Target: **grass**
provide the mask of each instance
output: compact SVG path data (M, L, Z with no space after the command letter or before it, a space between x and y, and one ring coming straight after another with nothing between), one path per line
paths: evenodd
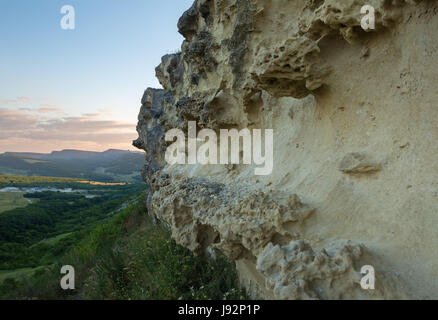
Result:
M36 267L38 268L25 268L13 270L0 270L0 283L2 283L5 279L9 278L16 279L32 276L36 271L41 269L41 267Z
M172 240L170 231L163 225L155 223L146 213L145 200L143 196L139 201L114 215L109 221L98 226L72 250L54 265L40 268L26 279L17 281L13 274L0 285L0 299L67 299L156 300L168 300L185 299L189 300L224 299L234 300L247 298L246 293L239 288L237 275L232 263L218 253L216 259L194 255L187 249L177 244ZM72 265L75 269L76 291L63 291L59 287L61 265Z
M66 233L47 239L45 239L39 242L41 244L48 244L52 245L61 240L68 237L68 236L72 235L72 232L68 232L70 233Z
M24 207L30 204L30 200L27 199L23 197L24 193L14 192L0 192L0 213L15 209L15 208Z

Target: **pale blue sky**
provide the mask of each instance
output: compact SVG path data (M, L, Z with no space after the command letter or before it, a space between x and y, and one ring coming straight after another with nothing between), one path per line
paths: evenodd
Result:
M42 152L52 148L47 140L51 128L47 125L57 121L57 130L52 133L59 134L63 123L70 118L80 121L91 118L94 122L104 120L135 124L140 105L139 101L145 88L159 86L154 71L162 55L178 50L183 39L177 31L177 22L182 13L192 5L192 0L0 0L0 113L0 127L0 152L10 150L14 144L10 141L16 138L24 143L31 142L32 136L6 130L4 126L18 128L12 124L19 116L27 119L31 122L22 125L29 125L45 137L32 146L34 152L39 146ZM73 5L76 15L76 30L62 30L60 26L62 16L60 12L62 5ZM83 138L72 136L72 140L65 139L66 148L87 145ZM63 139L54 138L53 149L61 148ZM105 142L101 141L90 148L104 149ZM88 130L92 131L92 121Z

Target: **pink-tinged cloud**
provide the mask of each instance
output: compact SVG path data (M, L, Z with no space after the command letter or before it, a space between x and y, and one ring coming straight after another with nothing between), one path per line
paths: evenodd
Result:
M36 110L39 113L63 113L63 110L59 108L54 107L50 107L46 106L48 107L42 107Z
M29 102L30 100L30 98L24 97L18 97L15 99L0 99L0 107L11 107L19 105L21 102L21 104L25 104Z
M0 107L11 107L16 106L18 105L18 101L17 100L13 100L1 99L0 102Z
M26 103L30 101L30 98L26 97L19 97L17 98L20 102L25 103Z
M126 123L114 120L100 120L99 117L87 115L82 117L40 118L38 114L31 113L25 110L18 110L4 109L0 108L0 152L10 151L21 152L25 151L32 152L49 152L53 150L66 149L74 149L104 151L111 148L122 149L134 149L131 145L131 141L137 138L135 127L135 123Z

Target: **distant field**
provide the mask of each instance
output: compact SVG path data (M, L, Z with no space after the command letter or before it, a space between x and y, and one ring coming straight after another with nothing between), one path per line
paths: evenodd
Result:
M47 161L42 160L28 159L24 159L25 162L28 163L32 164L37 163L47 163Z
M28 184L41 183L79 183L95 185L108 186L115 186L126 185L126 182L98 182L75 178L50 177L40 176L32 176L10 175L0 175L0 183L13 184L23 184L30 183Z
M6 211L21 207L26 207L29 203L30 205L31 201L23 197L24 193L12 192L0 192L0 214Z
M70 183L79 182L84 179L70 178L50 177L34 176L30 176L8 175L0 175L0 183Z

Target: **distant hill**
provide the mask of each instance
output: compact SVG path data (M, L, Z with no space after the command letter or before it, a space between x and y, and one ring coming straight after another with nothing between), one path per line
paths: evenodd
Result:
M7 152L0 155L0 174L14 174L30 176L45 176L58 177L81 178L98 181L141 181L140 171L144 162L144 153L121 150L111 149L103 152L96 152L76 150L70 150L54 151L49 154Z

